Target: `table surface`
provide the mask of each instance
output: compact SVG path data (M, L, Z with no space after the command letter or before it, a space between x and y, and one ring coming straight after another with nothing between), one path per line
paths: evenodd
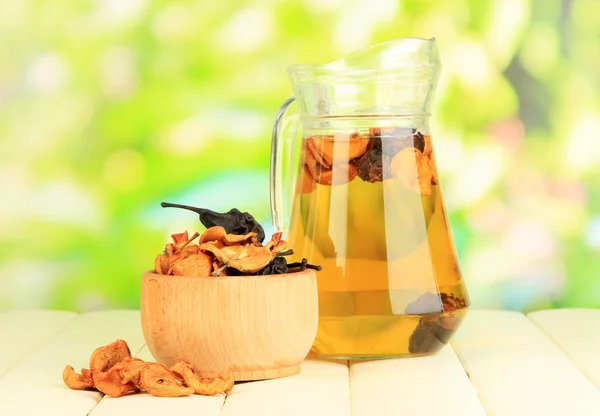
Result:
M472 310L450 344L434 356L359 362L306 359L299 375L280 379L236 384L230 395L204 396L193 395L180 398L161 398L142 393L116 398L105 397L96 391L72 391L63 384L62 371L67 363L78 369L88 366L89 355L95 348L119 338L126 340L134 354L143 359L154 360L144 345L139 311L103 311L81 314L70 312L42 310L17 310L0 313L0 416L39 415L81 416L182 415L223 416L385 416L389 415L448 416L549 416L600 415L600 310L559 309L535 312L527 315L517 312L490 310Z

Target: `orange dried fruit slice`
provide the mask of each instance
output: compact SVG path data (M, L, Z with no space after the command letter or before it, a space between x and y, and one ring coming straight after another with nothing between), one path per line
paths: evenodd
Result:
M282 238L283 232L278 232L273 234L271 240L264 246L266 247L272 252L270 253L276 254L280 252L285 250L287 247L287 243L284 239L283 241Z
M426 157L416 148L411 147L404 149L394 156L391 162L390 169L394 177L399 177L407 187L419 193L424 196L431 196L432 188L433 174L430 159Z
M172 274L178 276L189 276L206 277L210 276L213 270L212 263L213 263L212 256L201 252L188 256L173 263L172 266Z
M136 385L132 382L127 382L123 383L123 378L121 372L123 368L122 363L118 363L106 371L99 373L95 373L94 378L94 385L99 391L111 397L120 397L125 395L130 392L137 390Z
M257 242L257 232L251 232L245 235L228 234L223 226L214 226L209 228L204 232L200 238L199 242L200 244L212 241L219 241L225 245L233 245L240 244L253 243Z
M424 146L423 155L429 158L431 157L433 149L432 151L432 148L431 137L428 135L423 135L424 142Z
M268 247L262 246L257 246L248 244L243 246L239 245L235 246L223 246L217 242L208 242L200 245L200 249L211 252L224 266L234 268L244 273L254 273L265 267L272 260L272 254Z
M315 141L319 141L318 142L321 146L322 140L329 139L333 140L333 136L328 136L324 137L318 136L314 136L306 140L306 146L308 150L319 164L320 164L327 169L331 168L331 161L326 159L322 153L322 149L318 149Z
M181 361L177 361L175 365L171 367L171 371L183 379L186 385L193 388L196 394L210 396L223 393L227 394L232 390L235 380L232 375L225 373L220 373L214 377L204 377L195 372L192 366L185 362Z
M318 176L315 180L320 184L329 186L332 185L340 185L351 182L357 175L357 171L355 165L350 163L335 165L331 170L324 170L320 172Z
M310 149L319 163L326 168L330 168L334 165L339 164L344 164L365 154L370 144L370 137L367 135L364 136L357 132L348 135L340 134L333 136L314 136L306 142Z
M121 383L123 384L132 383L138 387L140 383L139 380L139 376L142 366L146 363L142 360L137 358L133 358L131 359L127 359L116 365L120 365L122 378Z
M169 256L166 254L160 254L156 257L154 265L154 270L156 274L166 275L168 273L169 269Z
M91 376L91 372L89 370L83 369L81 374L75 372L73 366L67 365L64 370L62 375L64 383L70 388L74 390L81 390L94 388L94 382Z
M125 341L118 339L114 342L104 346L96 348L92 353L90 359L90 368L93 377L97 373L106 371L122 360L129 358L132 358L129 347Z
M303 164L302 169L302 174L300 180L300 192L304 194L313 192L316 188L316 183L313 178L306 164Z
M157 363L145 363L141 368L139 375L140 387L152 395L162 397L177 397L189 395L195 392L193 388L185 386L182 381L171 372L168 368L161 364Z

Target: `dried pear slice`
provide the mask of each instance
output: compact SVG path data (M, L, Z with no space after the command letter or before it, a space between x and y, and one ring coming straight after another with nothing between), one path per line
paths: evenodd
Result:
M172 372L183 379L186 385L193 388L196 394L203 395L214 395L222 393L227 394L232 390L235 380L230 374L222 373L219 374L215 377L204 377L197 374L191 365L182 361L177 361L175 365L170 368Z
M153 395L161 397L177 397L189 395L195 392L193 388L184 386L181 380L173 374L166 366L158 363L146 363L141 368L139 376L140 387Z
M81 390L94 388L94 382L92 378L90 370L83 369L81 374L75 372L73 366L67 365L64 370L62 375L64 383L70 388L74 390Z

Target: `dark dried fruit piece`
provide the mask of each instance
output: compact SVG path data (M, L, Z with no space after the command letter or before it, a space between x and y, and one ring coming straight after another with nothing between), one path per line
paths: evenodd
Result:
M443 312L431 313L423 314L409 341L409 351L412 353L428 353L437 350L447 343L460 324L460 318L454 314L454 312L467 306L464 298L459 298L451 294L445 293L441 293L440 295L428 294L423 295L414 302L409 305L406 310L408 315L410 309L415 310L420 307L431 304L434 296L441 300L443 307Z
M257 233L257 240L262 243L265 237L265 232L261 225L247 212L242 212L235 208L225 213L219 213L206 209L185 205L162 202L161 207L171 207L185 209L198 213L200 221L207 229L216 226L221 226L230 234L245 235L252 232Z
M355 163L357 174L362 180L371 183L383 181L384 177L384 166L387 158L383 154L381 149L373 147L370 151L366 153L359 159Z
M413 143L414 147L418 149L419 151L424 152L425 146L425 140L423 135L419 132L418 132L412 136L413 138Z
M263 275L282 274L288 273L287 260L283 257L277 256L266 266L255 274L259 275Z

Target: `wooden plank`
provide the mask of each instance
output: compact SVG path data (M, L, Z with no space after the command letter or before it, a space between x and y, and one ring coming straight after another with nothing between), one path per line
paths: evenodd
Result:
M224 395L208 396L191 395L174 399L167 399L153 396L144 392L142 393L137 393L118 398L104 397L93 410L89 416L131 416L136 415L153 416L176 415L189 415L218 416L223 405L225 397ZM146 361L156 361L145 346L137 356Z
M348 367L345 361L341 362L308 359L303 362L301 373L294 376L277 379L236 384L231 394L227 397L220 416L346 416L351 415Z
M533 312L528 314L528 318L544 331L571 359L595 386L600 389L600 309L558 309Z
M78 316L76 312L41 310L13 310L0 314L0 355L0 377L26 357L68 323Z
M401 415L440 416L484 416L486 413L476 393L452 347L447 346L435 355L420 357L358 362L350 362L350 380L352 399L353 416L391 416Z
M134 354L140 350L144 342L141 330L139 311L101 311L80 315L64 327L42 346L7 373L0 380L0 415L84 416L101 400L102 394L92 391L76 391L68 389L64 384L62 378L62 371L68 363L78 370L89 365L89 357L93 350L99 346L108 344L118 338L126 340Z
M520 312L472 310L452 340L452 344L471 379L487 412L495 416L566 415L600 415L600 391L580 372L572 361L537 327Z

